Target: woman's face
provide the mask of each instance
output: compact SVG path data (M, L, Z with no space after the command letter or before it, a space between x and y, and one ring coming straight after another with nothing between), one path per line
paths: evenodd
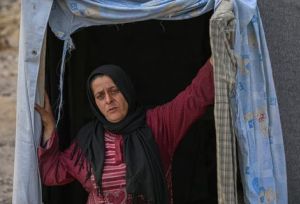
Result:
M125 98L121 92L110 77L105 75L101 75L92 81L91 87L92 89L96 104L100 111L108 121L112 123L116 123L122 121L126 116L128 112L128 104Z

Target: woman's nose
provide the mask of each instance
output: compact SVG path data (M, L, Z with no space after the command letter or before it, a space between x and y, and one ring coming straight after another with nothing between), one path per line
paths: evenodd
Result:
M113 99L112 98L112 97L108 92L105 96L105 101L107 104L111 103Z

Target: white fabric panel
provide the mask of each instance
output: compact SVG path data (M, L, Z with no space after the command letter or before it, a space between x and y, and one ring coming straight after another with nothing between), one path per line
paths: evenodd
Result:
M36 98L37 81L39 69L41 52L44 36L53 0L21 0L21 25L20 32L19 55L18 76L17 99L17 112L16 131L15 154L14 172L13 195L13 204L38 204L42 203L41 185L38 171L37 158L37 145L39 145L41 125L40 120L34 110L34 105Z

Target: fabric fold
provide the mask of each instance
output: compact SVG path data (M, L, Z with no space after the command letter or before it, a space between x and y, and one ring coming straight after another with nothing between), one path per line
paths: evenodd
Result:
M233 13L233 6L231 1L227 1L223 0L219 5L212 17L210 21L210 36L213 62L214 66L215 101L214 111L216 132L217 158L217 177L218 203L221 204L225 203L232 204L237 203L236 172L237 174L236 155L236 142L232 122L230 100L235 85L236 67L236 63L233 50L234 37L235 33L235 17Z

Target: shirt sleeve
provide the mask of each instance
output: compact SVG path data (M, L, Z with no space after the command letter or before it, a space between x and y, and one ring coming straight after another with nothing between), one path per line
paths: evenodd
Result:
M204 114L207 107L214 103L213 69L209 59L204 66L200 69L188 87L177 95L173 100L165 104L147 111L147 123L152 130L153 134L162 154L163 160L171 159L176 148L180 141L194 121Z
M44 147L40 146L38 149L38 153L39 165L41 179L43 184L48 185L63 185L69 183L75 179L69 174L68 167L68 158L70 158L70 152L72 151L73 147L71 146L68 150L68 151L63 152L59 151L58 136L55 130L50 139L49 139Z

